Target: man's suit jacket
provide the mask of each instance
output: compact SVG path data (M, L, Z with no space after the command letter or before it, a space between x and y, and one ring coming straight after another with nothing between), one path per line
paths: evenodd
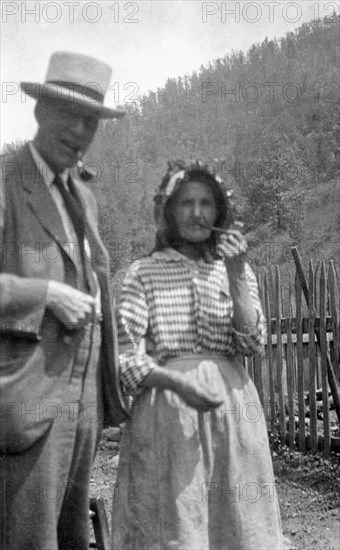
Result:
M47 286L49 278L76 287L77 273L60 216L52 197L31 155L30 148L26 145L16 153L3 157L1 169L1 202L0 219L1 241L0 298L0 330L1 334L0 355L0 447L12 452L18 452L30 446L47 431L52 421L48 413L51 403L62 404L63 392L72 368L72 361L82 337L81 331L69 331L46 307ZM111 425L116 425L125 418L125 407L119 384L117 341L109 279L109 262L108 255L99 234L97 224L97 204L91 192L82 182L76 180L75 185L86 214L85 227L86 235L90 245L92 266L97 275L101 289L103 318L100 368L104 395L104 406L106 417ZM31 406L32 414L27 414Z

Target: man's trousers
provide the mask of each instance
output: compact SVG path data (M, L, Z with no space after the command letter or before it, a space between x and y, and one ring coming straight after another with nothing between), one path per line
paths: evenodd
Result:
M91 470L102 422L102 404L99 392L100 384L98 365L100 346L100 338L97 331L94 341L84 338L75 359L71 378L65 386L62 411L59 405L55 407L55 419L47 433L31 447L22 453L0 455L0 547L9 550L88 550L89 542L89 485Z

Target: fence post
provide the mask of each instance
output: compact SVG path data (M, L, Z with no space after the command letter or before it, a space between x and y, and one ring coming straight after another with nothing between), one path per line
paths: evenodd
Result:
M255 384L257 388L259 395L262 407L265 408L264 397L263 379L262 362L262 352L255 354L253 358L254 378ZM263 303L263 291L259 275L257 275L257 282L259 293L261 303Z
M303 346L302 319L302 290L300 280L298 274L296 274L295 281L296 307L296 323L297 355L298 390L298 402L299 424L299 430L298 447L300 451L305 452L306 450L305 427L305 407L304 384Z
M326 282L325 263L323 260L322 263L320 281L320 341L321 363L322 390L323 410L324 445L324 451L327 458L330 452L330 430L329 409L328 394L327 371L327 347L326 324L326 315L327 293Z
M288 396L289 418L289 446L292 451L295 445L295 429L294 406L294 387L293 364L293 352L292 335L291 318L287 315L287 384Z
M292 319L297 317L296 316L296 300L294 300L293 286L292 283L291 279L291 275L289 272L289 315ZM292 346L292 350L293 370L293 384L294 390L297 386L297 377L296 366L297 362L296 355L296 346ZM296 326L295 324L295 328L296 330ZM291 328L292 330L292 325Z
M321 269L321 261L319 260L316 265L314 272L314 309L315 319L317 316L317 312L320 308L320 292L318 296L318 290L320 291L320 283L318 288L318 283L317 274L320 267ZM321 388L321 365L319 360L319 356L321 357L319 353L320 349L319 345L315 345L315 362L316 368L315 366L316 372L316 388ZM307 302L307 308L310 302ZM317 321L314 322L317 323Z
M340 346L339 323L338 304L339 300L338 291L336 283L336 274L333 261L330 261L330 266L328 274L328 283L330 299L330 312L332 320L333 344L333 366L337 381L340 377Z
M265 312L267 328L267 353L266 355L269 372L269 381L270 403L270 414L271 432L274 433L275 431L275 422L276 418L275 403L275 394L274 373L274 369L272 347L271 317L270 285L270 280L266 271L264 278L264 292Z
M317 426L316 403L316 369L317 357L315 353L315 328L314 287L314 273L312 261L310 259L309 272L309 284L308 293L309 315L309 342L308 346L309 350L309 396L310 418L310 433L311 451L317 451Z
M263 381L262 364L261 354L257 352L254 356L253 360L254 370L254 379L257 390L260 398L261 404L264 409L265 405L264 400Z
M280 435L285 443L286 437L286 428L285 411L283 389L283 357L281 330L281 303L280 288L281 284L279 268L280 267L276 266L276 286L275 290L276 312L276 324L277 346L277 378L279 398L279 413L280 431Z

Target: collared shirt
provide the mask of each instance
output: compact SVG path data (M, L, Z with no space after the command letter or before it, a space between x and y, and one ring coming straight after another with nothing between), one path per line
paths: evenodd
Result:
M158 364L164 364L169 358L193 354L213 354L231 356L236 354L251 355L261 350L264 342L265 324L258 293L256 277L248 264L246 264L246 277L251 299L257 314L257 323L246 333L237 332L233 326L233 305L225 263L222 258L207 262L201 258L197 263L172 248L167 248L133 263L130 267L125 278L119 304L119 342L121 347L120 362L121 379L128 393L135 394L143 380L154 367L154 360L143 350L143 339L149 339L153 342L155 359Z
M29 142L29 147L34 160L39 171L55 203L61 218L68 242L70 243L74 242L74 232L70 226L70 219L63 199L57 187L53 184L55 176L55 174L42 157L36 148L33 142ZM67 182L70 172L70 171L67 167L60 175L67 190L68 188Z
M79 247L78 238L74 229L72 221L70 218L62 196L59 191L56 185L53 184L55 178L55 174L48 165L41 155L32 141L28 143L33 159L50 193L60 215L69 246L71 257L74 255ZM93 270L93 275L96 282L97 290L95 298L96 302L96 310L98 316L101 312L101 296L99 282L96 274ZM68 185L68 179L70 176L70 169L66 167L60 176L67 190L69 190ZM84 240L84 247L86 251L86 255L89 260L90 251L90 247L87 239L85 235Z

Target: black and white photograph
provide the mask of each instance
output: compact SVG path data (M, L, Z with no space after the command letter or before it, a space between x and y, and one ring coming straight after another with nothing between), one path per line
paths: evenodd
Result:
M0 548L6 550L334 550L340 545L340 2L324 0L109 0L1 1L0 264Z

